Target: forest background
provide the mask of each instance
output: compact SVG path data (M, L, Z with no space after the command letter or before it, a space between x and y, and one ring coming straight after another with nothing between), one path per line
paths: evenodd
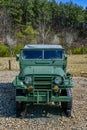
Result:
M87 7L84 9L83 7L73 3L72 1L65 3L59 2L61 3L57 3L56 0L7 0L0 0L0 56L2 57L11 56L15 56L16 53L19 53L20 49L26 44L60 44L67 50L68 54L87 54Z

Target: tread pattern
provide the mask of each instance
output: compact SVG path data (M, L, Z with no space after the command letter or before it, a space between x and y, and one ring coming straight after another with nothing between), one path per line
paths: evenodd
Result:
M70 100L69 102L61 102L61 106L67 117L70 117L71 116L72 106L72 94L71 89L64 89L66 90L62 90L61 93L62 96L67 96L71 99Z

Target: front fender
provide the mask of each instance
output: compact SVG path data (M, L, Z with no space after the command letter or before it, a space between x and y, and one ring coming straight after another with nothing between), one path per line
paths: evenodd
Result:
M26 88L26 87L23 82L23 81L19 79L19 76L15 76L17 77L14 79L12 83L14 87L19 88Z

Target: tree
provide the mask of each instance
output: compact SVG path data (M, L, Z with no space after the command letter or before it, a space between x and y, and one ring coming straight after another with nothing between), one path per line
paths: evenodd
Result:
M49 0L42 0L44 1L38 0L34 0L34 14L35 18L34 16L35 20L33 23L34 27L36 27L38 29L40 36L40 42L44 44L45 41L46 43L47 36L50 30L51 20L51 13L50 2L47 1Z
M31 34L37 37L37 35L38 35L38 42L41 43L45 43L49 41L51 40L48 40L50 36L54 35L53 38L56 34L57 37L57 33L60 33L61 36L63 31L70 32L68 31L74 32L78 32L83 38L87 36L87 8L85 9L78 5L73 3L72 1L65 3L60 2L59 4L55 1L57 0L0 0L0 40L6 43L8 33L11 38L13 37L13 39L18 38L17 40L24 43L25 39L25 38L29 40L30 41L28 38L30 32L31 30ZM32 29L38 33L39 34L36 33L32 34ZM34 38L33 36L31 39ZM27 32L27 33L24 32L28 31ZM28 32L29 30L29 34Z
M22 0L21 4L21 8L23 12L22 15L22 21L23 23L21 24L27 25L31 25L33 20L34 15L33 10L33 2L34 1L30 0L25 1L27 0Z
M25 44L28 43L29 44L36 43L35 35L38 35L38 32L34 30L32 26L27 26L23 32L23 33L25 37Z
M52 30L57 31L57 28L59 27L59 23L58 12L59 14L58 9L58 3L57 5L56 0L52 0L50 1L51 11L51 22Z

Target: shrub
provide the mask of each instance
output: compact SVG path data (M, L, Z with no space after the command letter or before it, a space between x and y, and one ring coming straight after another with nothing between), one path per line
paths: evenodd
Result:
M76 48L72 49L72 54L82 54L83 52L82 48Z
M25 46L21 44L19 44L13 49L14 53L14 57L15 55L20 53L20 49L21 49Z
M0 44L0 57L6 57L10 56L9 48L5 45L4 44Z
M87 48L85 48L84 51L85 54L87 54Z

